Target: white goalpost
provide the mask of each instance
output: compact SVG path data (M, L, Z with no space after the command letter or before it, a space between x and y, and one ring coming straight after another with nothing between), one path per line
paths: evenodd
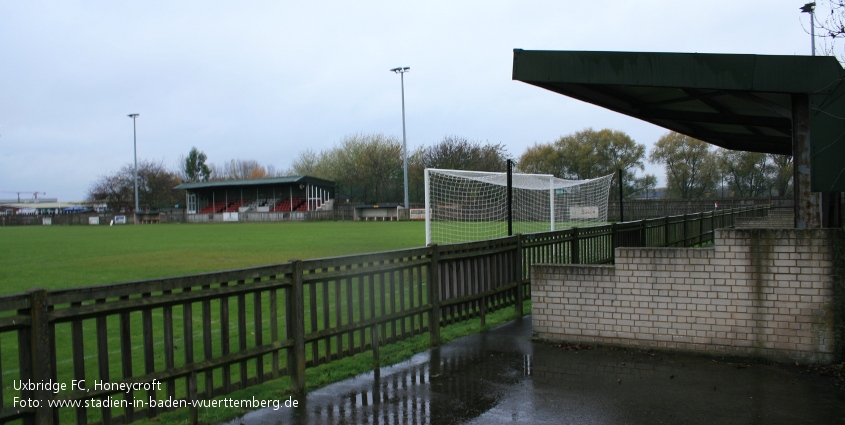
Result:
M489 239L508 236L507 173L432 169L425 169L426 243L453 243ZM512 217L513 233L535 233L578 226L602 224L606 222L609 191L613 174L591 180L565 180L549 175L512 173Z

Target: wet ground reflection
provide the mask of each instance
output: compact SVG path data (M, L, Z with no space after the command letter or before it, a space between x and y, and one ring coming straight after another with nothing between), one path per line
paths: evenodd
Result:
M783 365L735 363L702 357L610 349L568 350L552 345L531 342L530 316L483 334L464 338L395 366L382 369L377 380L372 372L309 393L296 408L267 409L249 413L230 425L299 424L436 424L540 423L641 424L664 423L693 424L726 423L759 424L782 423L845 423L845 394L824 377L802 374Z

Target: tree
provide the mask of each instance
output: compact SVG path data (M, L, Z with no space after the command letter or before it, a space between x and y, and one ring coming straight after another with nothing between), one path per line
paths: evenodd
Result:
M438 143L420 150L419 162L426 168L431 168L478 171L506 171L507 151L501 143L496 144L484 143L477 141L471 141L466 138L458 136L446 136Z
M225 163L220 167L212 166L212 175L215 180L242 180L266 177L267 173L266 169L259 163L255 160L250 160L232 159Z
M704 142L679 133L671 132L661 137L652 149L649 158L652 163L663 164L665 168L667 177L667 196L685 199L691 199L698 198L710 193L715 186L718 178L718 170L716 157L710 149L710 145Z
M341 195L360 202L401 202L404 198L403 155L401 141L395 137L378 134L357 134L344 137L336 147L319 152L308 149L300 153L293 163L293 171L298 174L307 174L336 182ZM420 203L424 200L423 183L423 169L428 168L442 168L487 171L505 171L507 154L503 145L473 141L457 136L446 136L440 143L427 147L419 147L408 157L409 183L409 197L412 202Z
M762 153L721 149L717 152L719 168L730 189L735 197L761 197L767 195L771 186L771 166L768 161L767 155Z
M183 162L184 181L189 182L208 181L211 175L211 170L206 163L207 158L206 154L195 147L192 147L187 156L183 158L182 164Z
M536 143L531 147L527 148L518 161L520 171L525 173L536 174L551 174L557 177L561 177L561 172L565 167L562 150L557 147L555 143Z
M775 196L780 197L784 197L791 196L792 192L793 164L793 159L791 155L786 155L768 154L769 160L772 165L771 170L772 190Z
M655 175L651 174L647 174L645 175L634 179L633 184L633 191L627 194L629 196L639 193L644 192L645 198L650 198L650 196L653 192L656 187L657 183L657 179Z
M169 170L160 162L141 160L138 164L138 195L140 208L147 211L173 207L184 198L184 192L172 189L181 182L177 173ZM88 200L107 203L109 208L114 211L130 211L134 209L134 165L130 163L125 165L117 171L103 176L93 183L88 192Z
M644 170L645 146L637 143L624 132L607 129L596 131L590 127L581 131L562 137L550 144L536 144L527 150L519 159L519 167L521 172L541 174L552 174L559 178L579 180L595 178L615 173L621 169L628 193L632 190L631 184L636 169ZM612 193L618 191L618 183L612 185Z
M294 160L293 169L298 174L306 174L336 182L338 194L362 202L374 203L381 202L399 202L403 197L402 144L396 137L379 134L355 134L346 136L333 148L317 153L312 150L305 150Z
M836 45L839 40L845 38L845 0L828 0L825 2L820 2L813 15L814 19L811 25L816 28L815 37L821 40L822 50L829 54L838 57L841 63L843 61L845 52L837 54L836 49ZM816 2L813 2L813 6L816 7ZM810 34L811 30L805 30Z
M326 174L318 168L322 165L322 155L312 149L308 148L300 152L299 156L293 161L292 167L295 174L316 176L318 174Z
M420 147L409 157L409 197L413 202L420 203L424 202L424 169L429 168L478 171L506 172L508 154L503 144L476 141L472 141L460 136L446 136L439 143L426 147Z

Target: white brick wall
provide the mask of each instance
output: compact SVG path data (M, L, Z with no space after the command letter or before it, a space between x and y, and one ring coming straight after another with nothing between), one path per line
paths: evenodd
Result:
M827 362L833 361L834 344L833 289L834 242L842 237L842 231L828 229L806 230L784 229L725 229L716 231L715 248L616 248L616 266L568 265L536 265L532 267L533 330L537 336L546 339L759 356L780 360Z

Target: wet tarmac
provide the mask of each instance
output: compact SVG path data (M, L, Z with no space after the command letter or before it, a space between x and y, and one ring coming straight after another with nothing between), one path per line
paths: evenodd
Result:
M836 387L832 378L807 372L805 368L786 365L723 360L691 355L603 348L566 347L531 341L531 317L527 316L482 334L465 337L396 365L382 369L377 380L374 373L364 374L311 392L298 400L299 407L257 410L226 424L231 425L318 424L526 424L542 423L565 424L845 424L845 390Z

